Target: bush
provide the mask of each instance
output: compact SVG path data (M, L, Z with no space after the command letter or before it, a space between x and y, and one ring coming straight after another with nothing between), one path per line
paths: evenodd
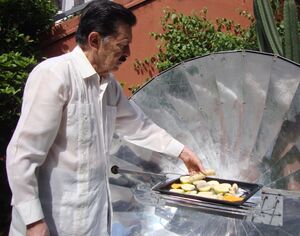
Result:
M153 71L152 65L154 64L158 71L163 71L184 60L214 52L230 50L247 49L258 50L254 25L254 18L248 13L244 11L240 12L240 14L248 19L251 27L245 28L231 20L224 18L216 19L215 23L207 19L207 9L204 9L198 13L194 13L189 16L184 15L173 10L166 9L161 22L163 33L151 33L152 37L159 42L158 47L159 51L158 54L143 61L137 60L134 65L135 70L140 74L147 72L151 75Z
M21 104L21 99L25 82L27 78L28 74L36 63L39 57L39 38L41 34L49 30L54 21L53 19L57 11L56 7L49 0L1 0L0 3L0 87L0 107L1 111L0 120L1 123L0 128L0 156L5 155L6 146L13 132L19 116Z
M215 24L207 19L207 10L205 9L198 14L193 14L189 16L184 15L175 11L166 10L164 17L162 20L163 33L152 33L152 35L155 39L160 41L157 65L160 72L186 59L204 55L209 53L221 51L243 49L257 49L254 28L243 29L239 24L236 24L231 20L224 18L217 19ZM245 12L241 12L251 20L252 20L251 16L246 14Z
M0 54L12 51L21 52L25 56L37 55L38 50L39 38L41 34L48 31L54 22L54 17L58 9L48 0L1 0L0 3Z
M24 85L29 72L36 63L35 57L24 57L19 53L11 52L0 55L0 110L2 111L0 115L0 128L1 134L0 138L1 148L1 153L5 154L5 150L8 142L9 141L14 130L19 116L22 99Z
M0 91L0 107L1 111L0 118L0 185L1 188L0 207L1 216L0 219L0 235L8 235L8 231L10 222L10 205L11 193L8 185L5 168L5 154L7 145L14 131L20 113L23 90L25 83L29 73L37 62L39 57L39 38L41 34L49 30L53 22L53 19L57 11L54 5L48 0L1 0L0 3Z

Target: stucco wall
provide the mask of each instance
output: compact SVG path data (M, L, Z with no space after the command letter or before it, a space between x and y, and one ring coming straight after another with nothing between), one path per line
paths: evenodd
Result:
M163 15L163 9L167 7L174 9L185 14L189 14L194 10L202 10L205 6L208 10L208 18L213 20L217 18L224 17L235 21L245 26L249 24L247 20L239 15L239 10L253 11L252 7L253 1L251 0L115 0L118 2L131 9L137 17L138 21L137 25L133 29L133 39L131 47L131 56L122 66L119 71L115 73L117 79L125 84L125 91L128 96L132 93L126 89L133 85L142 83L150 76L147 74L142 74L138 75L133 66L135 59L142 60L153 55L157 52L157 42L149 36L151 32L160 32L161 30L160 20ZM57 25L53 30L52 35L45 40L43 51L45 57L52 57L69 51L73 49L75 45L74 33L78 22L78 17L71 18L72 19Z

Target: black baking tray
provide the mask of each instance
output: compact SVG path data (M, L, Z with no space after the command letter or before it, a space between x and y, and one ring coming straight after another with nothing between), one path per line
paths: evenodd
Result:
M219 182L220 183L227 183L231 184L236 183L240 189L241 188L246 191L245 192L241 197L243 197L243 200L234 202L223 200L208 198L200 196L185 194L180 193L170 192L171 186L174 183L180 183L180 176L179 178L172 180L168 180L164 182L162 182L152 188L153 191L156 191L162 194L177 196L183 197L186 199L193 199L210 202L221 204L229 205L238 206L242 205L244 203L258 191L262 188L262 185L257 184L253 183L244 182L233 180L223 179L211 177L207 177L203 179L207 181L214 180L215 180Z

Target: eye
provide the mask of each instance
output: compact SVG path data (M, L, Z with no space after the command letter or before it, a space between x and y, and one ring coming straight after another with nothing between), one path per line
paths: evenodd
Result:
M123 50L127 48L128 46L128 44L122 44L118 46Z

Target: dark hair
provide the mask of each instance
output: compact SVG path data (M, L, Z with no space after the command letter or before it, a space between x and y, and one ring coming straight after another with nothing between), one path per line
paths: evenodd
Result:
M117 3L107 0L94 0L87 4L83 11L81 15L80 22L76 34L76 40L77 44L84 45L86 44L88 35L94 31L99 33L103 37L115 34L118 23L124 23L130 26L134 26L136 23L136 18L134 14L123 6Z

